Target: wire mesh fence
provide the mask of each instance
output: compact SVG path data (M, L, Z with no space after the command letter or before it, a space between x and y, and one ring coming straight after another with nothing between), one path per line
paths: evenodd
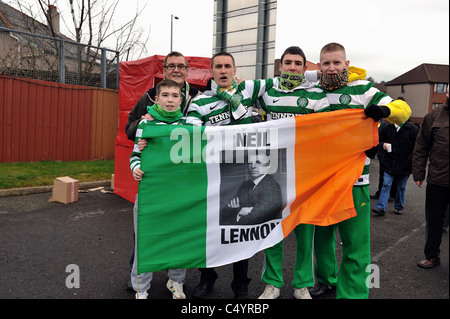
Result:
M85 45L66 39L49 37L22 31L0 27L0 74L17 77L35 79L62 83L113 89L119 90L119 53L109 49Z

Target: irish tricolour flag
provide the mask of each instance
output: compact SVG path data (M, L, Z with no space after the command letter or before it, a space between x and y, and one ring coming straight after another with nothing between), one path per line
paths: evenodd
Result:
M143 138L148 138L148 146L143 150L141 169L146 173L139 186L137 244L138 248L138 273L150 272L176 268L199 268L219 266L251 257L256 253L277 243L285 237L300 223L323 225L334 224L355 216L356 212L353 206L352 187L362 173L366 157L364 151L378 144L377 124L371 119L366 118L362 110L342 110L254 124L216 127L200 127L161 125L149 126L143 133Z

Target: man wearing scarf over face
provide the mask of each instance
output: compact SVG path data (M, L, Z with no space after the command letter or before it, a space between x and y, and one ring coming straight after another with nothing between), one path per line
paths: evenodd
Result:
M245 81L239 85L240 89L235 94L225 91L220 91L216 94L228 103L232 117L231 121L238 121L248 116L248 111L255 104L266 121L309 114L330 107L324 92L320 89L315 88L313 82L317 80L317 71L306 72L306 58L304 52L299 47L293 46L286 49L281 58L280 69L281 77L273 79L273 85L268 85L267 80ZM311 299L307 287L314 285L312 245L313 245L314 226L304 224L297 226L294 230L297 242L296 251L296 261L292 285L294 289L294 297L298 299ZM283 276L283 241L265 251L266 257L261 280L267 285L260 299L277 299L280 294L280 288L284 285Z
M365 166L361 176L355 184L353 190L354 205L357 212L357 216L335 225L327 226L316 226L315 241L316 269L315 273L319 282L315 288L324 291L336 285L336 298L341 299L367 299L369 294L369 288L366 281L371 272L369 266L371 262L370 253L370 227L369 158L367 158ZM327 96L332 111L341 109L354 108L364 109L366 115L377 121L385 117L390 123L402 124L410 117L411 111L407 103L401 100L394 100L374 87L373 83L364 80L366 76L365 70L349 66L344 47L337 43L330 43L321 49L319 66L322 73L318 86ZM335 254L335 231L338 227L343 247L343 255L336 283L337 265Z
M257 100L257 104L265 114L268 121L289 117L305 115L329 107L328 101L325 94L314 88L314 82L317 78L317 72L306 72L306 58L304 52L298 47L293 46L286 49L281 58L280 69L281 74L280 78L274 80L274 86L268 90ZM296 260L292 285L294 289L294 298L299 299L312 299L307 288L314 285L313 262L313 256L312 252L314 232L314 225L302 224L293 229L297 240L296 250ZM283 276L283 241L265 250L265 262L262 275L262 281L267 285L260 299L276 299L280 294L280 288L284 285Z

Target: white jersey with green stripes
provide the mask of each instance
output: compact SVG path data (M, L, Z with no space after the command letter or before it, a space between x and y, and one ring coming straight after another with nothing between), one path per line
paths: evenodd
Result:
M351 82L345 87L332 91L327 91L317 86L317 88L325 92L330 105L330 107L321 111L330 111L353 108L354 109L364 109L368 106L373 104L380 105L386 105L394 100L391 97L375 88L372 82L361 80L358 80ZM364 186L369 185L369 170L370 158L366 158L366 160L363 172L359 179L355 182L354 186Z
M352 108L357 109L364 109L368 106L373 104L380 105L386 105L394 100L391 97L377 89L372 82L363 80L359 80L348 83L348 85L344 87L331 92L318 88L319 89L325 92L329 102L331 110L336 110Z
M321 89L317 89L314 85L314 83L307 82L289 91L279 89L279 79L275 78L273 87L266 91L257 101L257 106L266 112L267 120L274 120L317 112L325 109L329 107L329 103L325 93Z
M242 103L239 107L242 115L237 119L232 118L230 114L230 107L226 101L220 99L213 91L207 91L193 100L190 105L186 119L186 124L202 126L212 126L231 125L252 123L252 109L251 107L255 100L265 92L269 88L273 85L273 79L267 79L269 80L251 81L245 81L240 84L237 89L237 93L240 96Z
M230 125L230 114L228 108L228 104L224 101L220 99L210 91L206 91L201 95L196 97L190 104L186 118L186 124L194 125L199 126L213 126Z

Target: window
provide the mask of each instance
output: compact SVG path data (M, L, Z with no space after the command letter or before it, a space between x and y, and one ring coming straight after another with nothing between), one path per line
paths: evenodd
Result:
M438 83L434 85L434 92L437 93L446 93L448 84L440 83Z

